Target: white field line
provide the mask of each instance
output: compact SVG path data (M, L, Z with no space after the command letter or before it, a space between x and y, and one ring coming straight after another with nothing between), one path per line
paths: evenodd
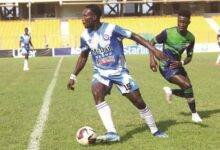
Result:
M52 80L48 87L43 99L43 104L40 111L36 124L30 136L29 144L27 149L30 150L37 150L39 149L41 137L44 129L45 123L46 123L49 112L49 108L51 101L51 97L53 93L54 88L56 84L57 79L59 71L63 58L64 57L61 57L54 73L53 79Z

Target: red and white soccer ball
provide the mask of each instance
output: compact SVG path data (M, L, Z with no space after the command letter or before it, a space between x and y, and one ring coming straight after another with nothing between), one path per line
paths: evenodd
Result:
M88 126L85 126L79 129L78 130L76 134L76 138L77 142L83 145L87 145L92 144L95 142L97 136L93 128L92 128Z

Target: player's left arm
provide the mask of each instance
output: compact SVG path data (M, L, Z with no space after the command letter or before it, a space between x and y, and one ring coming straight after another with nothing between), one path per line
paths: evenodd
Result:
M34 47L30 36L29 44L30 44L33 49Z
M133 33L132 32L130 39L134 41L139 44L143 45L143 46L148 48L151 53L152 51L152 53L157 59L161 60L165 60L165 61L169 60L169 57L162 52L160 50L156 49L156 47L152 45L150 41L144 39L144 38L137 34Z
M146 40L142 37L139 35L128 30L116 25L114 29L114 33L112 34L114 34L120 38L123 39L121 38L126 38L130 39L139 44L145 46L143 47L147 47L149 50L157 59L162 60L169 60L169 57L161 52L161 51L157 49L152 45L150 41Z
M187 55L185 59L181 61L182 65L185 65L191 62L193 54L193 50L195 41L193 40L187 48L186 51Z
M170 65L170 67L171 69L176 68L182 67L182 66L187 64L191 62L193 54L194 43L194 39L186 49L186 53L187 55L185 59L180 61L173 61Z

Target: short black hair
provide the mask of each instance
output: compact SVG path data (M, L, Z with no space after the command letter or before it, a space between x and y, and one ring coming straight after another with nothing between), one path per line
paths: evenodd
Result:
M178 16L184 16L182 17L190 18L191 16L191 12L188 10L181 10L178 12Z
M95 14L99 19L101 17L102 13L102 12L99 6L98 5L90 4L91 5L87 5L86 8L90 9L94 14L95 12Z

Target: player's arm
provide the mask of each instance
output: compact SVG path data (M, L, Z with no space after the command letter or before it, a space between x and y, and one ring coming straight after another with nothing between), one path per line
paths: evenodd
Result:
M22 37L21 35L19 42L19 48L21 48L22 42Z
M80 47L82 52L81 53L78 59L77 63L74 68L70 76L69 83L68 81L67 88L70 90L74 90L74 86L76 82L76 77L81 71L84 67L87 61L89 55L90 49L86 42L82 37L80 40Z
M150 67L153 72L157 72L158 63L157 63L156 59L152 53L153 52L149 51L150 59Z
M186 50L187 56L182 62L182 65L185 65L191 62L193 54L194 43L196 42L192 41L189 46Z
M191 62L193 54L194 43L194 39L186 49L186 53L187 55L185 59L180 61L174 61L170 64L170 68L175 68L182 67L182 66L187 64Z
M29 44L30 44L33 49L34 47L32 43L31 37L30 36Z
M155 45L157 43L164 43L166 41L167 35L165 30L163 30L163 31L151 40L152 45ZM152 52L149 51L150 59L150 67L153 72L156 72L157 70L158 64L155 57Z
M84 67L87 61L89 53L89 51L82 51L78 59L77 63L72 72L70 76L69 83L68 81L67 88L70 90L74 90L74 86L76 82L76 77L81 71Z
M162 60L169 60L169 57L159 50L155 48L156 47L152 45L150 41L146 40L142 37L134 33L132 33L131 36L131 38L129 38L139 44L143 45L143 46L148 48L149 49L149 53L150 51L157 59Z
M167 57L169 56L167 56L160 51L155 48L149 41L144 39L144 38L139 35L132 32L126 29L124 29L119 26L115 26L115 28L113 34L119 38L127 38L132 40L139 44L143 45L143 46L148 48L153 54L157 59L166 60L170 59Z

